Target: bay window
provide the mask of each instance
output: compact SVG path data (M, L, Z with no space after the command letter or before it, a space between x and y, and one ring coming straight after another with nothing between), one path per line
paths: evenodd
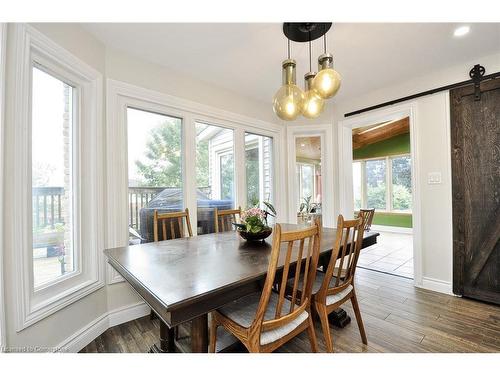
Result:
M182 149L182 120L179 118L140 109L128 107L126 111L128 143L128 205L129 227L129 240L131 244L139 243L143 241L153 241L152 217L155 209L165 212L181 211L184 207L183 196Z
M273 138L246 132L245 135L245 165L247 193L247 206L253 206L260 202L267 201L273 202L273 162L272 158L273 150Z
M197 233L202 234L213 233L215 229L214 224L214 209L233 209L235 204L234 195L234 169L233 130L217 126L196 122L196 158L197 212Z
M11 206L15 208L10 214L13 235L8 244L14 249L15 281L15 292L19 297L16 311L17 331L23 329L103 286L103 269L101 252L103 245L102 197L101 190L102 162L102 129L101 125L102 75L75 57L29 25L17 24L14 28L16 80L14 86L16 109L13 113L12 149L5 158L16 163L16 169L6 185L10 193Z
M32 188L33 280L35 289L73 272L75 263L74 251L75 243L73 237L75 233L74 219L75 199L77 192L74 188L74 159L73 155L74 137L74 117L76 101L74 88L63 81L44 71L35 65L32 69L32 128L31 144Z

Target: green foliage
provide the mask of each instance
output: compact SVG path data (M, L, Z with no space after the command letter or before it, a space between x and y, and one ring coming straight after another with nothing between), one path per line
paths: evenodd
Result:
M245 160L246 174L247 196L247 201L250 206L257 206L259 203L259 152L258 148L253 148L246 151L246 156Z
M220 171L221 177L220 175L221 183L221 199L233 200L234 163L233 153L229 154L225 154L220 157Z
M147 143L147 148L144 161L136 160L136 165L140 174L144 177L143 186L164 187L182 187L181 127L182 126L178 126L167 119L151 131L150 137Z
M197 141L196 148L197 146L196 153L197 151L196 158L196 177L197 187L204 187L209 186L209 172L210 174L208 153L209 147L209 141L207 140Z
M247 217L245 221L246 225L246 231L252 233L258 233L265 229L266 225L264 223L259 217L255 216L249 216L251 217Z
M381 209L386 210L386 189L385 184L381 184L377 186L369 186L368 184L367 191L367 207L372 208Z
M411 209L412 197L411 191L405 186L401 185L393 185L393 209L400 210L407 210Z

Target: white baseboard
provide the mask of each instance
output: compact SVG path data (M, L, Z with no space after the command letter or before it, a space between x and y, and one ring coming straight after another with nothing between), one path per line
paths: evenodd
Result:
M58 352L77 353L97 337L107 330L109 328L144 316L149 314L150 308L143 302L139 302L134 304L110 311L102 315L79 330L59 344L56 350Z
M413 234L413 228L396 227L392 226L376 225L371 225L371 230L379 232L387 232L396 233L409 234Z
M422 279L422 283L419 287L425 289L431 290L437 292L444 293L450 295L454 295L452 291L452 283L447 281L431 278L427 277L423 277Z

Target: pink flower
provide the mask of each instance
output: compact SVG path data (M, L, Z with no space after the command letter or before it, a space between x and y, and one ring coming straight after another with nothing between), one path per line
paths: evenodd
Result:
M242 221L244 221L249 217L257 216L258 217L261 219L264 219L265 215L264 211L257 207L253 207L243 212L241 216Z

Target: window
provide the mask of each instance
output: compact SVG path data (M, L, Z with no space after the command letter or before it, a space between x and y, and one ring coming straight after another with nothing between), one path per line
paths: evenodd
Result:
M411 172L411 158L408 156L402 156L400 157L395 157L391 158L392 172L392 210L407 211L411 211L412 199Z
M365 162L366 189L367 199L366 198L367 207L385 210L386 208L386 162L384 158L379 160L370 160Z
M13 56L16 79L12 86L17 110L12 113L13 120L7 135L14 146L6 153L6 160L17 163L16 172L4 181L15 194L10 197L8 230L14 233L8 245L17 250L13 255L17 304L16 312L17 330L22 330L98 289L104 285L102 250L104 246L102 181L104 160L102 156L102 75L75 57L27 24L15 24L15 52Z
M354 210L358 210L362 208L362 167L361 162L353 162L353 176Z
M273 201L273 175L272 171L273 167L272 155L273 145L273 139L269 137L249 133L245 133L245 164L247 192L247 206L253 206L262 201Z
M38 68L33 66L32 71L32 191L33 275L34 289L53 281L73 271L75 259L74 254L74 205L73 146L74 142L73 117L75 101L73 87Z
M353 162L353 181L354 209L357 210L364 207L369 208L374 208L380 211L395 212L406 212L411 213L412 198L411 175L411 159L410 155L399 155L382 158L359 160Z
M214 208L223 209L232 209L234 206L234 162L233 139L233 130L202 123L196 123L196 172L197 194L197 219L198 217L197 230L198 234L214 233L214 219L213 214Z
M170 212L183 210L182 141L182 120L178 118L133 108L127 108L128 154L128 192L129 228L130 244L138 243L142 240L147 241L153 241L153 227L151 219L155 209L164 212Z
M297 163L297 174L299 191L299 195L298 208L304 202L304 198L311 198L311 202L316 202L316 187L315 181L316 169L314 164Z

